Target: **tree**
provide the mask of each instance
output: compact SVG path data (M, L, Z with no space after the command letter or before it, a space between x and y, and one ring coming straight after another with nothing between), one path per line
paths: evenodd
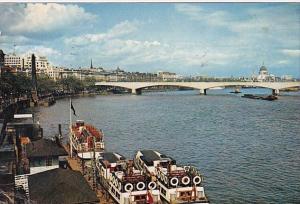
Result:
M67 92L77 93L81 91L83 91L84 87L82 82L80 80L73 77L67 77L69 78L64 78L59 80L58 82L59 86L64 90L62 91L69 91Z

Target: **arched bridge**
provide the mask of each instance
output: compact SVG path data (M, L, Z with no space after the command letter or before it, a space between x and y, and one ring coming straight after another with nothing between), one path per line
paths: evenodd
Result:
M243 87L243 86L252 87L257 87L268 88L273 90L273 94L278 94L281 89L289 88L294 87L298 87L300 86L300 82L96 82L96 84L94 85L101 86L105 86L120 87L128 89L131 89L133 95L134 94L141 94L141 90L144 88L156 86L169 86L184 87L196 89L200 90L200 94L206 94L206 90L210 88L219 87L238 86Z

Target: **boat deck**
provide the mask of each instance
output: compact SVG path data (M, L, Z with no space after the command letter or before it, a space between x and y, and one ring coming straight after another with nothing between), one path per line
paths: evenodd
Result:
M71 169L75 171L80 171L92 189L93 189L93 184L92 180L88 174L83 174L82 170L83 170L81 161L79 158L75 157L71 158L69 155L67 159L70 169ZM111 198L106 190L104 189L99 185L97 185L97 189L95 191L100 201L99 204L110 204L115 203ZM70 156L69 148L67 145L64 145L65 150L67 151Z

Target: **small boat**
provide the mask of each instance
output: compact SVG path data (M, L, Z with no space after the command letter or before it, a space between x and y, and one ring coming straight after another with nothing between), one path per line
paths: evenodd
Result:
M265 97L260 98L263 100L266 100L271 101L276 100L279 98L277 96L273 95L269 95Z
M240 91L237 90L229 92L232 93L237 94L242 92Z
M278 98L278 97L274 95L263 96L259 96L251 94L245 94L241 97L253 99L258 99L271 101L279 99Z
M200 173L195 167L191 166L178 166L175 160L171 158L156 151L150 150L142 150L137 152L134 159L134 163L137 168L138 169L147 173L147 174L156 176L158 185L160 190L160 195L162 199L168 203L176 203L180 204L195 203L209 203L208 199L204 192L204 189L201 184L203 180L203 177Z
M144 204L149 203L156 204L160 203L160 196L159 189L154 179L148 176L142 171L135 168L133 164L133 160L128 160L123 156L117 153L113 152L105 152L98 158L96 164L99 174L99 181L105 190L109 193L116 203L121 204L127 204L131 203Z
M251 94L245 94L241 97L253 99L262 99L260 98L262 97Z
M77 155L80 159L84 159L89 160L93 158L97 158L101 155L100 154L104 152L104 140L103 142L104 135L102 131L97 129L93 126L85 123L83 120L78 120L72 125L71 130L71 143L74 150Z

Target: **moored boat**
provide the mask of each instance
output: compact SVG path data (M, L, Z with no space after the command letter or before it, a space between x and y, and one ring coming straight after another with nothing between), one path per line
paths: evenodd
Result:
M204 189L202 185L203 177L200 173L195 167L189 166L178 166L175 160L171 158L156 151L150 150L143 150L137 152L134 159L134 163L137 168L151 175L155 175L157 179L157 183L160 190L160 195L162 199L168 203L176 203L180 204L193 203L209 203L208 199L204 192Z
M253 99L258 99L271 101L279 99L278 98L278 97L274 95L263 96L259 96L251 94L245 94L241 97Z
M102 131L103 130L99 130L93 126L85 123L83 120L78 120L72 125L71 130L71 144L74 151L80 159L86 159L88 160L93 158L94 157L96 158L100 156L100 154L104 152L104 135Z
M133 164L133 160L128 160L123 156L117 153L111 152L104 152L97 160L96 165L99 173L98 177L100 183L111 196L118 204L128 204L132 203L141 204L151 203L156 204L160 203L160 198L159 191L155 182L142 171L135 168Z

